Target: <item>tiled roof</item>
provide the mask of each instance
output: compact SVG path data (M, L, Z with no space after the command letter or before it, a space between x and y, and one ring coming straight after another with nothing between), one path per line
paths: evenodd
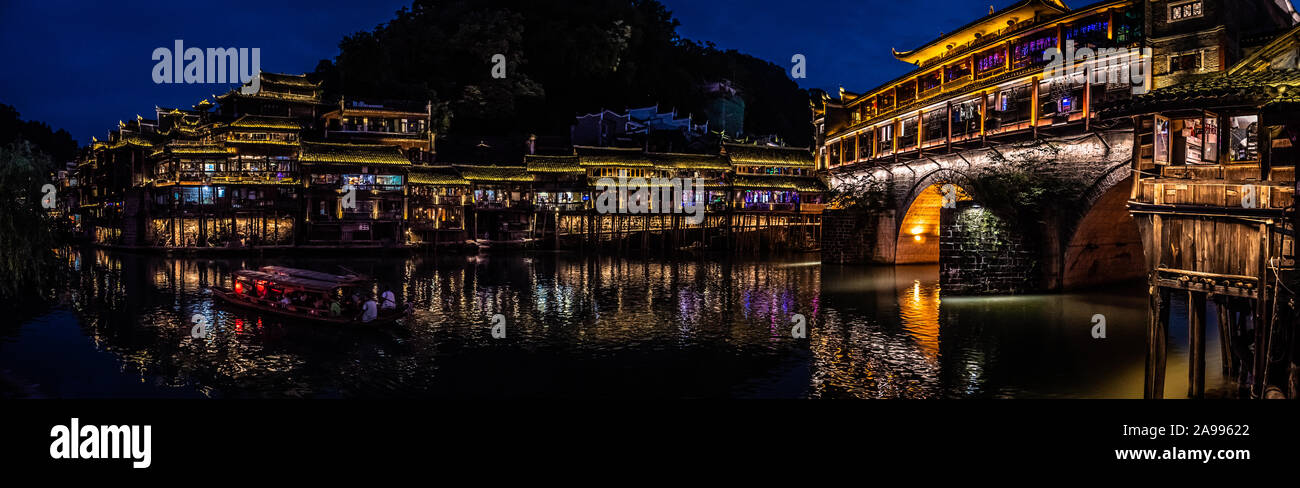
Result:
M230 124L231 127L242 128L271 129L302 130L302 125L298 122L292 119L281 117L253 115L244 115Z
M278 73L261 72L260 75L262 82L283 85L307 88L320 88L321 82L313 82L308 79L306 75L294 75Z
M122 136L115 142L108 146L109 149L117 149L129 146L144 148L151 148L154 144L152 138L136 134Z
M426 166L416 166L411 169L408 178L409 184L422 185L468 185L469 181L464 178L453 168L449 166L432 167Z
M717 154L658 153L649 153L646 155L654 161L656 166L664 168L690 169L695 170L728 170L732 167L725 158Z
M463 165L454 167L464 179L471 181L506 182L530 182L534 180L533 174L528 173L526 166L492 166Z
M1281 103L1300 103L1300 69L1270 70L1229 75L1224 72L1218 72L1189 79L1177 84L1134 97L1131 101L1106 111L1106 116L1114 116L1184 108L1211 108L1215 106L1244 105L1264 106Z
M791 190L809 192L822 192L827 191L826 185L816 178L812 177L770 176L748 175L737 175L731 184L735 188Z
M579 156L525 155L525 161L528 171L532 173L572 173L581 174L585 172L579 163Z
M308 164L345 164L368 165L411 165L409 161L396 146L379 145L326 143L302 142L300 162Z
M789 167L814 167L814 162L811 152L805 148L796 148L732 144L723 144L724 150L732 165L784 166Z
M574 146L581 167L653 167L655 162L645 154L641 148L622 148L606 147Z

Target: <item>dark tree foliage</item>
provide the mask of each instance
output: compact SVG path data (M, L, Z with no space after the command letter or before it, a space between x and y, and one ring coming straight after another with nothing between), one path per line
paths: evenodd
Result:
M22 139L0 147L0 298L6 305L0 309L7 309L30 299L39 299L45 297L58 276L57 261L54 252L57 242L53 219L41 208L42 187L50 182L46 170L51 164L48 157L34 149L33 145Z
M1038 144L1033 154L1010 158L996 151L990 155L992 163L960 178L955 182L977 202L1015 229L1039 229L1053 219L1081 211L1081 200L1088 181L1080 175L1059 169L1060 147L1054 144ZM1038 233L1026 232L1022 236L1029 245L1037 245Z
M46 166L38 169L45 171L56 170L54 166L75 160L80 147L73 137L64 129L53 130L43 122L22 120L19 113L14 107L0 103L0 147L8 147L20 140L29 142L37 151L49 157L41 160L41 164Z
M23 121L14 107L0 104L0 303L0 309L7 310L38 303L49 295L59 276L57 259L53 250L60 244L55 223L48 212L41 208L42 186L53 183L54 172L76 157L78 146L74 139L63 129L55 131L43 122Z
M320 61L314 76L324 81L329 94L374 99L396 98L434 101L436 128L462 134L517 134L566 135L575 115L607 108L615 110L657 104L664 110L675 108L702 121L708 96L700 89L704 83L730 80L746 103L745 131L753 135L777 134L792 145L807 146L811 141L807 96L780 66L734 51L725 51L677 37L677 20L656 0L421 0L397 12L395 19L372 30L345 36L336 59ZM506 78L492 77L493 55L506 55Z

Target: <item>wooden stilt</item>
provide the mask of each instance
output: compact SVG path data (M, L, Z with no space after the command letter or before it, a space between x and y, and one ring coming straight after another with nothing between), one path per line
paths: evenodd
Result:
M1161 399L1164 395L1165 372L1166 362L1169 312L1169 291L1155 286L1153 278L1150 296L1150 318L1147 336L1148 347L1146 369L1146 380L1144 397L1148 399Z
M1221 370L1224 375L1231 375L1232 368L1231 334L1232 322L1228 297L1221 296L1217 296L1214 301L1217 314L1218 333L1219 337L1221 357Z
M1259 276L1260 276L1254 316L1255 345L1253 367L1252 395L1256 398L1262 398L1265 384L1264 374L1267 364L1267 359L1269 328L1268 311L1268 263L1271 247L1269 230L1267 224L1259 223L1260 248L1258 260Z
M1205 357L1206 325L1205 320L1206 298L1204 293L1189 291L1188 296L1189 363L1188 380L1188 396L1194 398L1203 398L1205 390L1205 378L1206 362Z

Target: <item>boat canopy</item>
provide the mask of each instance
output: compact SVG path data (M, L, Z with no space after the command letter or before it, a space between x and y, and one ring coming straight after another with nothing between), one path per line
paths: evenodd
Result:
M234 272L236 278L245 278L253 280L260 280L281 285L295 290L316 291L330 293L339 288L351 285L351 283L333 281L317 280L299 277L280 275L260 271L244 270Z
M265 266L260 269L261 272L288 277L301 278L318 281L330 282L334 282L342 284L354 283L364 281L364 278L354 275L338 275L315 271L293 268L278 266Z

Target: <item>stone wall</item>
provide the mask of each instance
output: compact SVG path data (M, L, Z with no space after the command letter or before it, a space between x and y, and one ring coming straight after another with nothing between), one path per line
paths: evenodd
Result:
M864 244L869 241L874 241L876 228L872 226L865 225L865 215L827 210L822 217L822 252L821 259L823 263L833 263L837 264L869 262L871 246Z
M941 214L940 241L940 285L944 294L966 295L1018 294L1036 291L1040 257L1037 251L1028 246L1022 238L1014 233L1005 222L986 209L975 206L969 202L961 202L956 209L942 209Z
M835 210L828 210L822 214L822 242L821 259L823 263L844 264L893 263L894 225L893 221L895 212L892 210L868 214Z

